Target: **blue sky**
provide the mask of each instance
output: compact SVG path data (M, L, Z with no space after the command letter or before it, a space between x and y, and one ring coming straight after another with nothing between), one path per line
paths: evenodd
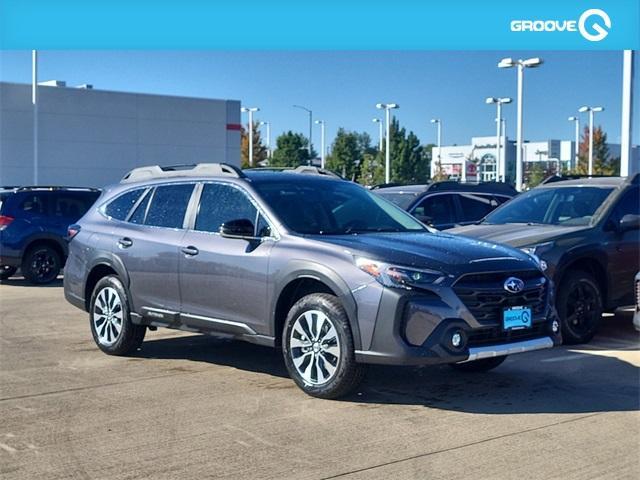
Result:
M325 119L329 140L340 126L349 130L366 131L377 141L377 126L370 120L381 113L375 109L376 102L395 102L401 104L397 114L402 125L415 132L423 143L435 142L435 127L428 122L433 117L441 118L443 123L443 144L465 144L473 136L494 135L495 107L483 104L486 96L516 96L516 69L500 70L495 66L500 58L511 56L517 58L542 57L545 63L542 67L525 71L525 139L573 139L573 125L567 120L582 104L604 106L606 111L596 116L596 123L602 125L612 142L618 142L620 137L622 52L517 52L455 51L443 52L247 51L155 51L40 51L39 78L65 80L71 85L90 83L98 89L219 98L240 99L245 106L257 106L262 109L255 118L272 122L272 137L289 129L307 134L308 126L306 112L293 108L293 104L305 105L313 110L315 119ZM29 51L0 51L0 80L30 83L31 75L31 55ZM504 108L509 138L515 138L515 103ZM638 143L640 94L636 75L634 143ZM320 136L318 128L314 125L314 144L319 148Z

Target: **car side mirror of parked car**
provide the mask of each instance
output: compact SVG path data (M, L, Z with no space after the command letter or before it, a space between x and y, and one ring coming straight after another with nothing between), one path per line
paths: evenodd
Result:
M253 222L245 218L228 221L222 224L219 231L221 236L227 238L243 239L254 240L258 238L255 235L255 228Z
M640 215L632 214L627 214L622 217L619 223L619 228L620 232L627 232L625 231L640 229Z

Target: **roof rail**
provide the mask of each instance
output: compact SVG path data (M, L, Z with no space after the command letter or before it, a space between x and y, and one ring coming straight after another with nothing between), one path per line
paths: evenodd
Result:
M343 178L338 175L332 171L317 167L301 165L291 170L285 170L286 172L290 172L304 174L323 175L338 178Z
M200 163L198 164L188 164L164 166L154 165L135 168L126 174L122 179L120 183L126 183L135 182L147 179L164 178L191 176L229 176L239 178L246 176L238 167L224 163Z
M15 187L16 191L28 191L39 190L56 191L60 190L83 191L89 191L98 192L102 189L91 187L65 186L58 185L56 186L39 185L35 185L33 186L25 186Z
M502 182L491 181L485 182L461 182L448 180L430 183L427 187L427 191L474 191L475 189L484 187L496 193L515 193L516 191L514 187L510 184Z
M620 178L616 175L598 175L566 174L562 175L552 175L543 180L540 184L546 184L569 180L574 180L594 178Z

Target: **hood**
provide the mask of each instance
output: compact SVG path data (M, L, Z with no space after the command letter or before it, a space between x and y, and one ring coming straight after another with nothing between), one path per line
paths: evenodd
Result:
M481 224L459 227L449 230L449 232L477 239L506 244L516 248L524 247L554 240L562 236L592 228L589 226L568 226L546 225L504 224Z
M342 247L353 254L400 265L433 269L452 274L473 271L486 271L537 268L535 261L527 254L507 246L445 233L366 233L366 234L331 236L313 236L314 240Z

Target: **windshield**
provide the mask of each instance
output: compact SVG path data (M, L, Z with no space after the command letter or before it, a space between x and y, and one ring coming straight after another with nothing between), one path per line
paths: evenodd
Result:
M404 210L407 210L408 208L418 195L417 193L411 192L393 192L375 191L375 194L380 196L393 203L398 206Z
M323 234L327 235L375 232L393 232L428 231L425 227L412 217L392 204L384 200L355 184L345 181L291 182L279 181L277 182L256 182L254 186L260 195L270 206L289 229L299 234Z
M574 226L589 225L594 214L613 189L607 188L578 186L574 187L542 188L534 189L513 199L488 215L482 223L492 224L523 223Z

